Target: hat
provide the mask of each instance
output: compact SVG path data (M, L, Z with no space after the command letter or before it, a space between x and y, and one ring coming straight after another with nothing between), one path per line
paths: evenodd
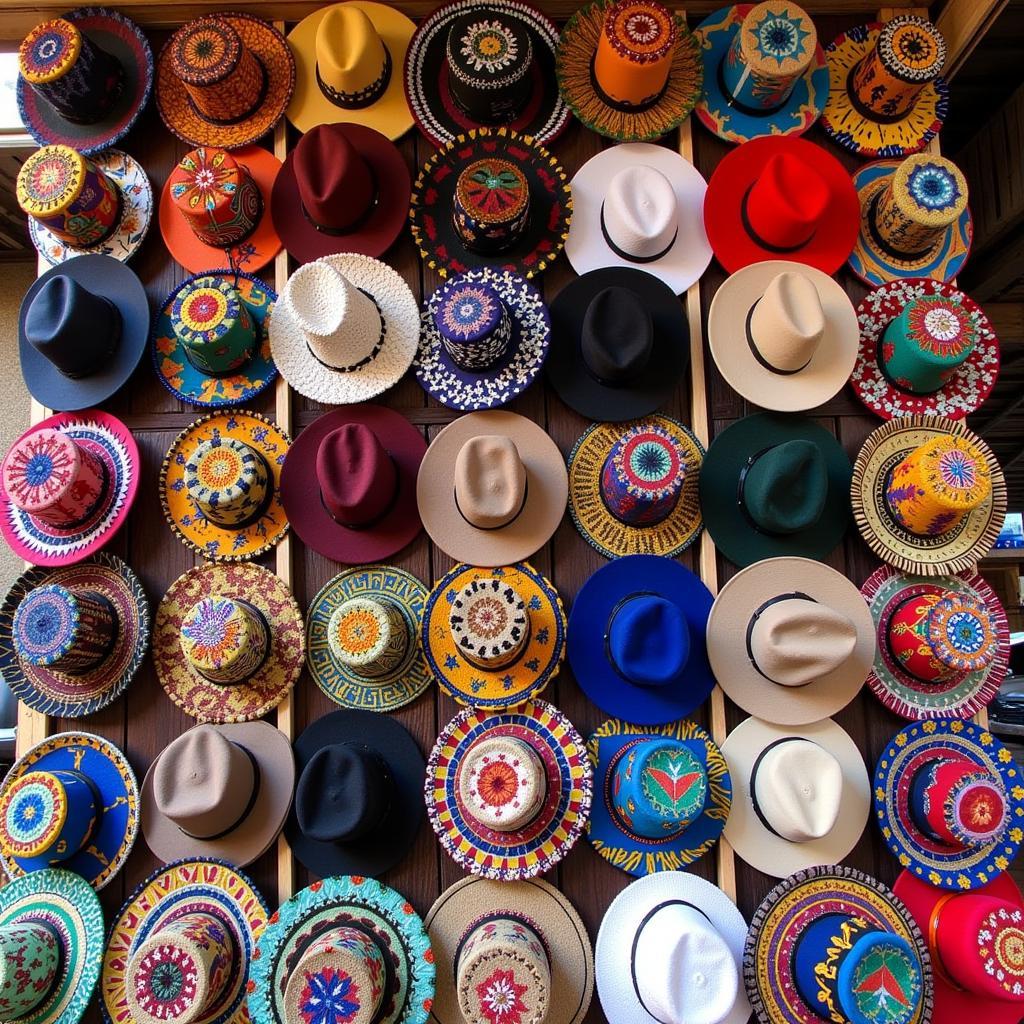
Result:
M149 309L144 287L134 272L115 259L100 255L87 255L68 260L38 277L23 297L19 317L19 351L22 376L33 397L47 409L75 410L102 403L118 391L133 374L145 349L149 330Z
M460 868L475 875L503 882L527 880L547 872L567 854L584 831L591 809L592 773L582 738L567 717L553 705L537 700L495 715L468 707L443 728L428 759L425 788L427 814L442 847Z
M862 536L878 557L903 571L931 575L942 575L970 569L992 546L1002 526L1006 507L1006 489L1002 471L987 444L964 425L964 421L916 414L891 420L874 431L864 442L854 466L851 490L853 513Z
M108 1021L130 1021L134 1024L162 1024L168 1020L200 1020L207 1024L245 1024L250 1018L245 1004L250 967L254 960L256 942L267 922L268 910L265 901L248 877L220 860L189 858L160 867L134 891L113 921L104 953L101 988L103 1017Z
M347 122L371 127L393 140L403 135L414 123L403 89L402 70L416 25L404 13L388 5L364 0L350 0L317 10L300 21L287 36L298 70L294 95L286 113L291 122L302 134L321 124Z
M153 57L149 42L139 26L119 12L105 7L82 7L37 24L20 44L18 57L17 102L21 122L39 145L64 144L88 155L107 149L130 131L148 101L153 81Z
M574 676L588 698L605 712L640 724L660 724L688 716L705 701L716 683L706 657L705 630L713 596L696 575L672 558L633 553L603 566L586 580L573 603L569 634L569 658Z
M301 673L306 650L301 612L286 583L268 569L251 563L214 563L197 566L175 579L162 599L156 614L153 642L153 658L159 682L173 702L190 715L204 722L245 722L260 718L286 697Z
M829 73L813 20L804 9L786 0L770 0L766 3L732 5L720 8L700 23L694 32L702 48L703 91L694 110L704 127L729 143L741 143L764 136L803 135L820 116L829 94Z
M329 255L298 268L286 281L270 325L271 351L280 372L297 392L319 403L333 405L356 403L372 398L398 383L416 355L419 333L419 306L403 276L387 264L360 254Z
M559 596L552 583L527 562L490 569L480 569L458 564L436 583L426 601L421 627L421 645L426 662L442 691L463 704L490 709L505 709L519 705L541 693L558 673L565 655L566 614Z
M291 440L285 432L260 414L233 410L202 416L179 434L164 457L160 477L160 498L165 518L174 533L190 548L211 561L238 561L258 556L276 545L289 529L281 497L281 469Z
M528 279L543 272L561 252L568 233L572 207L571 192L566 173L555 157L530 137L503 127L471 129L432 153L420 172L413 187L409 219L413 239L427 268L435 270L442 279L474 267L510 271Z
M764 137L726 153L711 176L704 202L704 223L715 257L730 274L752 263L782 258L809 265L831 276L843 265L855 244L859 219L858 198L848 172L836 157L822 147L798 137Z
M424 817L420 795L424 771L424 759L413 737L394 717L348 708L321 716L306 728L294 743L297 778L294 805L284 831L294 857L312 874L323 878L350 873L373 876L382 875L408 854Z
M54 415L34 425L15 441L0 466L0 533L15 555L37 566L66 566L85 559L107 544L124 522L136 497L139 473L139 454L135 438L124 423L103 411L94 409Z
M585 127L619 142L653 141L675 129L688 115L700 96L703 76L699 43L682 18L655 0L592 0L572 15L563 29L556 56L556 72L562 97Z
M755 413L730 425L713 440L703 461L700 476L700 497L703 519L717 548L731 561L741 567L765 558L784 556L824 559L841 541L849 523L850 461L837 438L806 416Z
M551 537L561 521L567 502L567 474L564 460L554 441L541 426L522 416L505 411L494 410L467 414L447 425L430 443L417 476L417 504L424 527L436 545L453 558L475 566L491 567L511 564L535 554Z
M166 42L157 58L156 105L166 127L181 140L193 146L207 146L233 149L255 143L281 119L296 87L296 62L283 35L271 23L248 14L228 12L201 16L181 26Z
M138 827L138 785L133 771L124 754L108 740L86 732L66 732L49 737L32 747L15 762L0 785L0 863L9 880L57 866L79 875L97 890L104 888L123 867L134 845Z
M593 953L587 930L571 902L552 885L539 878L515 882L502 882L467 876L445 890L435 902L425 920L436 962L444 966L437 973L437 991L431 1013L438 1024L499 1024L513 1020L559 1024L581 1024L591 1003L594 981Z
M119 698L134 677L148 651L150 635L150 607L142 584L126 563L107 552L102 552L73 566L28 569L17 578L0 607L0 675L17 698L40 714L70 718L89 716Z
M715 678L735 704L769 723L793 726L816 722L841 710L855 697L871 670L875 647L875 633L871 615L855 584L833 568L807 558L767 558L737 573L720 589L706 626L708 655Z
M949 85L940 75L946 59L946 44L937 27L923 17L901 13L883 24L874 21L839 34L825 50L831 88L821 119L822 126L833 141L862 157L901 157L921 150L939 133L948 110Z
M88 158L66 145L47 145L33 152L22 164L17 177L16 190L20 210L27 216L30 238L37 251L53 267L82 254L106 255L124 263L140 248L148 230L153 210L152 188L142 164L126 153L112 148Z
M856 313L842 285L824 272L800 263L771 260L748 265L730 276L715 293L708 316L709 345L718 370L729 385L743 397L767 409L789 412L813 409L839 394L851 375L857 355L859 337Z
M325 413L302 430L289 451L281 475L281 495L288 518L303 543L325 557L341 563L362 564L389 558L415 540L422 528L415 501L416 476L427 447L422 432L398 412L366 402Z
M1021 775L1010 750L991 734L969 720L941 718L907 725L891 739L879 759L875 771L874 810L885 844L902 866L934 887L964 891L988 883L1014 860L1021 844L1024 821L1024 791L1020 784Z

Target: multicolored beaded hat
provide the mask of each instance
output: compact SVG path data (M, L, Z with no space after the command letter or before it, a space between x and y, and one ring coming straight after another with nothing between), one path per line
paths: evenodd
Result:
M133 847L138 830L139 800L137 780L124 754L108 740L87 732L66 732L49 737L28 750L11 768L0 787L0 864L10 880L52 867L61 867L82 876L96 891L106 886L123 867Z
M175 705L202 722L238 722L259 719L280 702L298 679L304 662L305 642L301 612L287 585L274 572L253 563L222 563L199 565L174 580L157 609L153 638L153 658L158 680Z
M442 847L461 868L475 875L504 882L530 879L548 871L566 855L583 833L591 811L592 771L582 738L562 711L543 701L534 701L498 715L468 707L442 729L427 764L425 791L427 812Z

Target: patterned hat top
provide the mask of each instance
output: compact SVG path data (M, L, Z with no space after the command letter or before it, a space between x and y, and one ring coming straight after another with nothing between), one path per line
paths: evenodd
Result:
M170 318L171 328L183 347L186 358L196 369L207 374L224 375L235 371L252 358L258 341L258 329L255 320L233 282L226 277L209 275L194 279L176 292L170 304Z

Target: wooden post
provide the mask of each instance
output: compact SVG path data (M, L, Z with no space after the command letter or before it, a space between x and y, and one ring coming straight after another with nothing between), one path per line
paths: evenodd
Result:
M1007 4L1008 0L949 0L935 22L947 44L947 57L943 75L948 80L955 76L978 43L992 26L997 17Z

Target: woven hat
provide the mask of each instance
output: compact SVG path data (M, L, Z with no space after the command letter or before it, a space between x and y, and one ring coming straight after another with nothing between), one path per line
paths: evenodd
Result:
M565 510L568 488L565 462L553 440L540 426L517 414L494 410L464 415L444 428L429 445L417 478L417 504L424 527L434 543L453 558L475 566L492 567L515 563L537 552L554 534Z
M21 435L7 453L0 468L0 533L14 554L37 566L66 566L85 559L107 544L124 522L135 499L139 475L139 451L133 435L119 419L92 408L81 412L58 414L45 419Z
M247 722L262 717L288 695L301 672L306 650L301 612L284 581L268 569L251 563L215 563L198 566L177 577L162 599L156 614L153 638L153 658L158 680L172 701L191 716L205 722Z
M591 1003L594 983L593 953L587 929L569 900L552 885L540 879L509 883L467 876L445 890L435 902L425 920L436 962L442 965L437 976L437 992L431 1012L438 1024L497 1024L505 1019L553 1024L581 1024Z
M424 607L421 628L421 645L427 665L442 690L460 703L491 710L512 708L538 696L558 673L566 651L566 613L554 585L527 562L490 569L458 564L435 584Z
M581 736L566 716L554 706L538 699L497 715L467 707L442 729L428 760L424 793L429 819L443 849L463 869L478 876L503 882L529 880L550 870L569 852L585 829L591 807L592 771Z
M31 748L14 763L0 786L0 864L10 880L55 866L78 874L97 890L104 888L122 869L134 845L138 828L138 785L133 771L124 754L108 740L86 732L65 732L49 737Z
M704 223L715 257L730 274L752 263L782 258L809 265L831 276L845 263L857 238L859 211L857 195L847 170L833 154L805 139L783 136L760 138L727 153L711 176L704 202Z
M1021 774L1010 751L988 732L972 722L955 719L936 719L908 725L894 736L881 755L875 770L874 811L887 848L915 876L938 888L962 891L986 884L1013 861L1019 851L1024 823L1024 789L1020 786Z
M699 43L681 15L673 13L655 0L592 0L573 14L563 29L556 56L556 72L562 96L583 126L619 142L651 142L675 129L688 115L700 96L703 78Z
M862 157L901 157L921 150L939 133L948 110L948 83L940 76L946 59L946 44L937 27L923 17L901 13L884 24L872 22L839 34L825 50L831 87L820 122L833 141Z

